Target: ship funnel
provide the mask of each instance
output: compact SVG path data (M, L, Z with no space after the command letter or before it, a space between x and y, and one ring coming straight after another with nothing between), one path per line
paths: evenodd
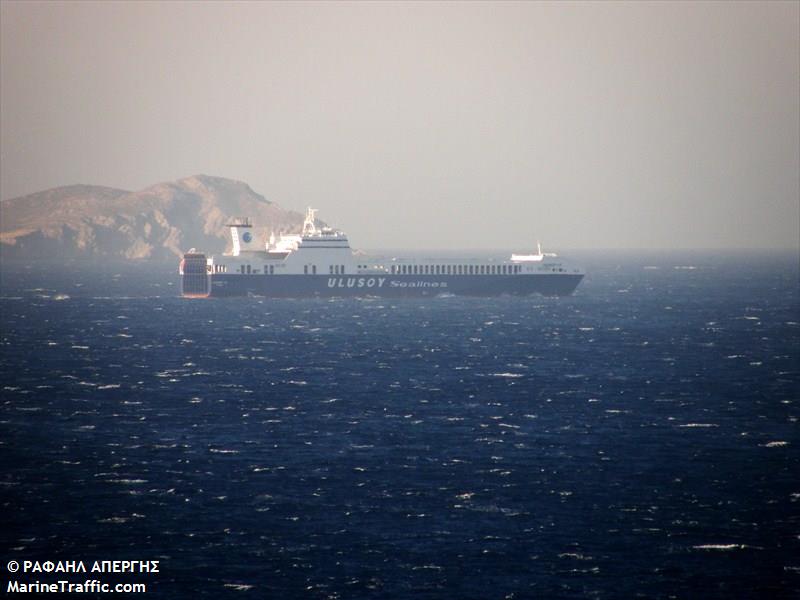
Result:
M242 251L250 251L257 250L257 244L252 229L252 225L249 218L240 217L233 220L226 225L230 228L232 241L232 252L233 256L239 256Z

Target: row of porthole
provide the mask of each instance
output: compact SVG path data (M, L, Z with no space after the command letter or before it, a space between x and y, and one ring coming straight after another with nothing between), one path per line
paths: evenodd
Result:
M431 275L505 275L521 273L521 265L392 265L392 274Z

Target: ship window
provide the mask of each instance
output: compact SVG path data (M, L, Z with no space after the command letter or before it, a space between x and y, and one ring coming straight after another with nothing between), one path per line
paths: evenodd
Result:
M304 274L308 274L308 265L304 265Z
M316 265L312 265L312 274L316 274L317 273L317 269Z
M334 273L333 269L333 265L330 265L329 268L329 274L333 274Z
M246 270L247 274L250 274L251 272L251 267L248 263L248 265L246 265Z
M344 265L340 265L340 274L345 274L345 267Z
M274 274L274 265L271 265L269 270L270 274Z

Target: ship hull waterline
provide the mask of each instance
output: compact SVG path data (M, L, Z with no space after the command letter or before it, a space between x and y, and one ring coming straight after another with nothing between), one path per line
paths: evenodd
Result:
M384 297L430 297L444 295L484 297L493 297L506 295L525 296L536 294L546 296L567 296L573 293L583 278L583 274L558 274L517 275L477 275L473 276L361 274L357 275L311 275L211 274L206 277L205 290L195 294L184 294L188 297L223 297L254 296L274 298Z

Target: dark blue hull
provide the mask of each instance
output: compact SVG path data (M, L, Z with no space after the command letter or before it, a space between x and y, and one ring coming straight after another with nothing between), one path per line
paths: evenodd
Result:
M571 294L583 278L582 274L557 274L514 275L459 275L455 276L435 275L348 275L341 276L315 275L209 274L210 296L217 297L253 295L257 296L294 298L311 297L353 297L366 296L389 297L422 297L448 294L468 296L533 295L562 296Z

